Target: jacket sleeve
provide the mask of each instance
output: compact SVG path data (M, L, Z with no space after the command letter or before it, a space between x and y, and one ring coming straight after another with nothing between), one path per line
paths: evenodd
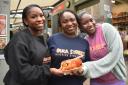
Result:
M24 82L28 84L32 84L34 82L38 82L45 81L46 78L47 80L48 76L50 76L49 66L44 64L40 65L35 65L31 63L29 62L31 62L30 55L28 53L29 51L26 45L17 41L17 43L14 42L16 41L12 42L7 46L6 50L5 48L6 60L10 68L10 70L12 73L13 78L16 74L18 77L19 79L20 77L20 82L24 83L22 82Z
M96 61L86 62L84 64L84 68L83 66L84 71L83 75L85 75L87 77L92 78L96 78L101 76L111 71L112 71L112 70L117 64L123 56L123 46L121 38L117 30L111 25L107 23L105 23L102 25L104 36L108 45L108 47L109 53L107 55L100 59Z

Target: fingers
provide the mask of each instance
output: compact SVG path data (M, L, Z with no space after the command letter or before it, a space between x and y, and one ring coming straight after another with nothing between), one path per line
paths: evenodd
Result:
M84 70L81 68L73 70L67 71L62 71L61 69L51 68L50 70L52 74L53 74L57 76L66 76L68 75L73 76L71 75L81 76L82 75Z
M72 75L77 75L78 76L82 75L84 70L81 68L77 70L73 70L72 73Z
M59 76L63 76L64 74L60 69L52 68L50 68L51 73L54 75Z
M79 55L81 56L75 57L78 58L83 58L83 55Z
M48 57L44 57L42 61L42 63L47 64L50 62L51 62L51 56L46 56Z

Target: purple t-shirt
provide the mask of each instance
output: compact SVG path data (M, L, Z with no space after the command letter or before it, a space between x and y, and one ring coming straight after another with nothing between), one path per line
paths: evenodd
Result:
M96 27L96 32L94 36L88 36L87 39L88 43L89 41L90 49L90 57L92 61L98 60L104 57L108 52L107 44L104 37L102 30L102 27L99 23ZM105 83L109 84L110 83L115 83L113 82L118 81L114 74L111 72L108 73L98 78L92 79L92 81L95 81L101 83Z

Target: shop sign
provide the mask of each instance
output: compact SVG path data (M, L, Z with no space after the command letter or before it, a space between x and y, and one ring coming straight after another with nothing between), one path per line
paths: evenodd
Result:
M65 6L65 5L66 4L62 3L60 5L54 8L51 12L53 14L55 14L59 12L60 11L64 10Z

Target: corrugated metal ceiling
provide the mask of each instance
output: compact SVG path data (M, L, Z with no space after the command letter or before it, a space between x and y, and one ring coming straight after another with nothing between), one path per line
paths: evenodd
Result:
M19 8L17 9L22 9L26 6L30 4L37 4L41 6L41 7L50 6L54 4L59 1L61 0L11 0L10 10L16 10L17 6ZM19 4L19 6L17 5ZM21 3L19 3L19 2L20 2Z
M17 23L21 23L21 14L17 14L20 12L22 12L22 9L26 6L30 4L37 4L41 6L42 7L46 7L51 6L58 2L59 1L61 0L11 0L10 9L10 23L13 24Z

